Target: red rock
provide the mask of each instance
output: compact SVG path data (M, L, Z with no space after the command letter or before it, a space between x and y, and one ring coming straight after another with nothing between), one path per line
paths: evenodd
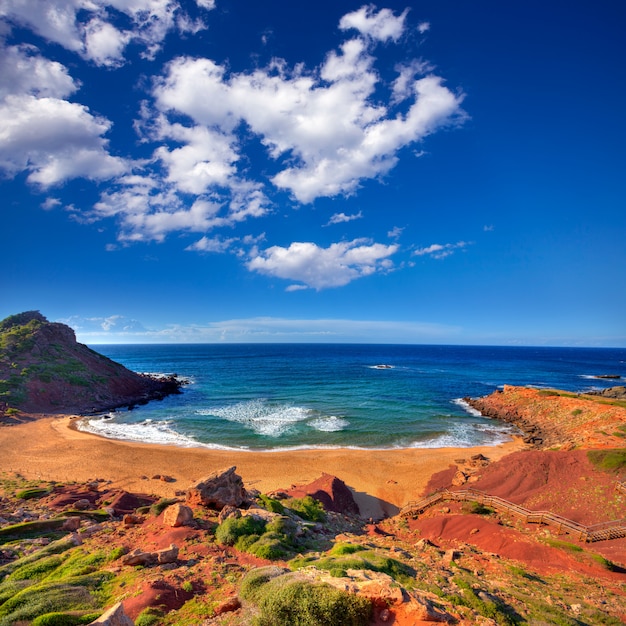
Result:
M359 508L350 490L343 481L336 477L324 472L321 477L309 484L290 488L286 493L291 497L303 497L308 495L320 501L326 510L344 514L358 515L360 513Z
M232 612L238 610L241 606L239 599L235 596L225 600L216 607L214 611L215 615L220 615L228 612Z

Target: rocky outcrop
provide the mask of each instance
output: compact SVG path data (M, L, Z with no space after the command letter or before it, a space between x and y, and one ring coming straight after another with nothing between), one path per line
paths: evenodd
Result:
M324 472L321 477L306 485L293 487L285 492L290 497L295 497L299 498L309 495L322 503L326 510L349 515L359 515L360 511L351 491L342 480Z
M236 467L234 466L224 470L219 470L189 487L186 494L186 502L191 506L203 506L218 510L222 509L226 506L240 507L247 502L247 494L241 477L235 473Z
M624 447L620 429L626 425L626 408L608 403L595 401L595 397L588 394L575 394L545 389L538 389L505 385L502 391L497 391L488 396L476 399L466 398L468 404L486 416L514 424L524 433L524 441L536 448L558 447L567 449L574 446L597 447Z
M84 345L77 342L74 330L63 324L50 322L36 310L8 317L0 323L0 380L5 381L4 405L0 409L15 408L25 412L53 414L64 413L91 413L132 406L180 392L181 382L174 376L162 378L135 373Z
M589 392L589 395L598 395L607 398L622 399L626 399L626 386L615 386L599 391L595 391Z

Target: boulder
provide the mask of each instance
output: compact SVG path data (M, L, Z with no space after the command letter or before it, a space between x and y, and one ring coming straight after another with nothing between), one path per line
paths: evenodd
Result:
M341 479L329 474L323 473L321 477L309 484L290 488L287 492L289 497L296 497L300 498L309 495L322 503L326 510L344 514L355 515L359 515L360 511L351 491Z
M220 510L228 505L236 507L239 507L247 501L247 494L241 477L235 473L236 467L234 466L224 470L219 470L194 484L187 490L186 501L190 506L200 505Z
M165 526L178 527L188 525L193 521L193 512L191 508L180 503L176 503L166 508L163 515L163 522Z
M122 603L119 602L108 610L95 621L91 622L89 626L134 626L134 622L130 618L125 612Z

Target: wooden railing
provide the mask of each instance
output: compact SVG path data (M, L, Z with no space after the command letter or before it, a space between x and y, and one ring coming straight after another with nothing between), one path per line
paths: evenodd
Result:
M497 511L509 513L527 523L534 523L547 525L556 528L557 534L566 533L571 535L580 541L592 542L626 537L626 519L616 520L589 526L583 525L548 511L532 511L514 503L497 496L492 496L480 491L472 489L457 491L450 491L445 489L418 501L411 501L401 509L399 516L417 516L427 508L443 501L471 501L480 503Z

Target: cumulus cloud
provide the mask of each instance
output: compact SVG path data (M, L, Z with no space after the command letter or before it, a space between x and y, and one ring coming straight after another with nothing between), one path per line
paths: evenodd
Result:
M342 30L356 29L363 35L370 38L381 41L385 41L389 39L397 41L404 31L405 25L405 19L408 12L408 8L399 16L395 16L392 11L386 8L376 12L374 5L362 6L359 10L347 14L342 17L338 26Z
M430 73L416 78L430 70L430 65L421 61L409 62L399 68L388 106L374 97L381 78L374 68L373 44L369 40L397 39L404 28L405 13L396 18L388 9L375 13L370 6L342 18L343 28L356 28L364 36L345 41L337 51L330 51L320 67L308 71L299 64L290 69L285 61L276 58L269 67L247 72L229 74L227 68L210 59L181 57L172 61L153 91L157 109L164 115L187 115L195 122L188 129L203 127L219 130L233 152L241 152L243 146L236 131L243 122L258 137L280 169L270 180L276 187L290 192L299 202L308 203L319 197L353 193L362 181L385 174L396 164L398 151L405 146L420 141L439 128L459 121L465 116L461 108L462 95L453 93L445 86L442 78ZM408 110L401 114L389 108L400 100L409 100ZM194 149L195 158L197 164L204 162ZM238 159L231 153L230 166Z
M272 200L282 192L304 205L322 197L355 194L364 180L384 177L395 165L402 148L421 143L430 133L463 120L462 95L449 89L427 61L404 59L391 78L377 67L391 56L389 47L381 60L376 50L400 42L407 28L408 9L400 14L366 5L341 17L339 28L347 38L312 67L275 58L267 66L235 72L228 65L209 58L180 56L163 66L158 75L138 86L149 90L134 126L143 142L143 160L132 160L116 156L109 146L112 121L75 101L81 87L64 65L44 58L34 46L6 46L0 60L0 167L9 177L25 171L28 181L44 189L80 177L111 181L91 208L77 207L72 217L87 222L113 218L119 226L118 243L162 241L171 233L197 233L201 237L185 249L201 252L228 252L247 258L248 270L298 282L288 289L339 287L365 275L388 270L397 247L360 240L331 244L327 249L306 241L260 250L243 237L215 235L215 229L234 227L246 221L266 216L274 210ZM0 20L29 29L98 67L91 71L113 71L123 64L130 44L151 59L170 31L194 33L205 26L201 18L192 17L214 8L215 0L196 0L196 7L169 0L0 0ZM335 212L326 225L345 223L362 218L362 213Z
M94 180L108 179L120 174L127 168L124 161L107 153L107 141L102 137L112 125L105 119L91 115L85 106L53 98L38 98L28 95L9 95L0 104L0 167L10 177L22 171L29 172L27 180L45 188L65 181L72 178L83 177Z
M249 270L285 279L298 281L307 286L319 290L327 288L344 286L354 280L377 272L389 270L393 265L389 258L397 251L398 246L372 243L368 240L359 239L348 242L333 243L327 249L310 242L294 242L289 247L273 246L250 259L248 266Z
M93 180L105 180L121 174L127 169L126 161L110 154L105 136L112 126L104 117L95 116L84 106L64 99L75 93L79 86L71 77L66 67L57 62L46 59L33 46L6 46L0 55L0 160L0 168L9 178L21 172L28 172L28 181L45 188L62 183L72 178L83 177Z
M198 30L202 27L201 22L189 20L178 2L171 0L45 0L4 0L0 5L0 17L12 23L29 28L45 39L58 44L99 65L106 66L121 65L124 61L123 54L128 44L133 40L144 47L144 56L152 58L159 49L167 33L177 27L182 30ZM115 11L121 14L130 22L129 28L122 30L113 24ZM206 11L214 8L214 0L197 0L197 6Z
M456 250L460 250L472 244L470 242L461 241L454 244L449 243L445 244L433 244L427 247L417 249L412 253L416 256L429 256L436 259L443 259L453 254Z
M357 213L348 215L342 212L340 213L333 214L329 220L326 226L330 225L344 223L356 220L363 218L363 215L361 211Z

